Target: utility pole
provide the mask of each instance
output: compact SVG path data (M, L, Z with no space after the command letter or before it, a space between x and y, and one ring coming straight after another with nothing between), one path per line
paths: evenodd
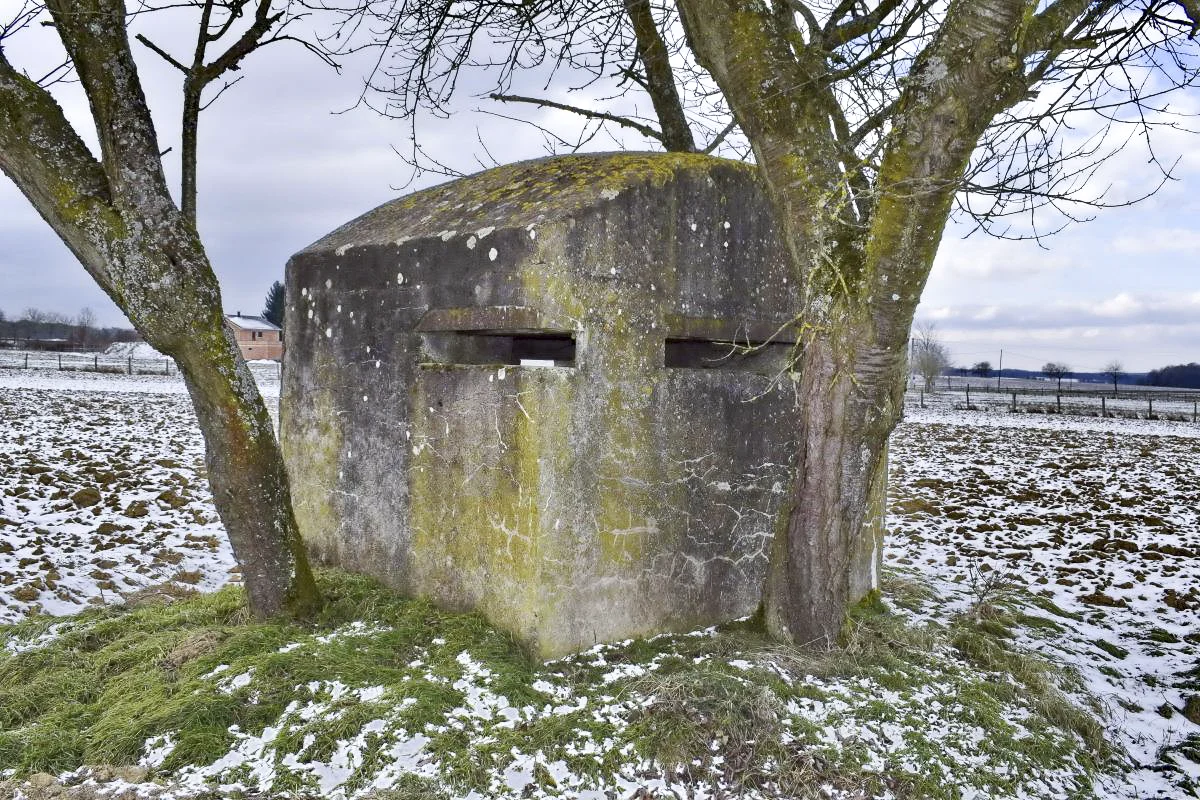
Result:
M1003 348L1000 352L999 363L999 368L997 372L997 391L999 391L1001 386L1001 378L1003 366Z

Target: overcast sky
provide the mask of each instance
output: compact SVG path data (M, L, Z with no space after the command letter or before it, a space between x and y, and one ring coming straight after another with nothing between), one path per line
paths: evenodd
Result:
M957 365L1002 358L1005 367L1036 369L1049 360L1065 361L1077 371L1098 370L1114 357L1134 371L1200 359L1200 137L1170 133L1157 144L1166 161L1181 157L1174 181L1139 206L1100 211L1096 221L1076 226L1043 242L1004 242L980 236L961 239L967 228L954 225L948 230L917 316L935 322ZM350 63L340 77L299 48L282 43L247 60L242 79L201 118L199 227L222 285L227 312L258 313L270 282L281 278L287 257L337 226L398 195L444 179L431 175L403 189L411 173L392 148L408 148L408 125L359 109L335 115L355 102L363 65ZM73 315L88 305L105 325L127 323L6 177L0 176L0 308L12 319L29 306ZM469 170L481 137L495 158L507 162L546 154L536 130L472 111L487 102L464 99L462 114L422 124L419 141L433 153ZM178 184L179 74L135 43L163 148L176 148L166 157L172 183ZM1135 196L1157 181L1140 152L1131 152L1113 164L1104 177L1114 198ZM50 31L31 31L5 44L9 60L33 73L54 56ZM56 93L68 115L89 141L94 140L83 97L74 86ZM186 54L186 42L163 21L144 28L155 40ZM611 140L602 140L591 149L614 149ZM1183 98L1180 103L1200 106L1200 98Z

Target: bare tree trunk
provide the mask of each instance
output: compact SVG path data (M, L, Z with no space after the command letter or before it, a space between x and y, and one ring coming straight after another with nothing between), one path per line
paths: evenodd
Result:
M646 73L646 89L650 97L660 124L663 145L668 151L695 152L696 146L675 83L668 50L653 17L649 0L624 0L624 6L632 24L637 42L637 51Z
M97 162L50 94L10 66L0 50L0 170L7 174L151 345L176 358L193 400L206 445L206 457L215 503L242 569L252 611L259 616L307 613L319 599L290 503L287 477L268 412L232 336L225 328L219 286L193 224L174 206L163 175L157 139L129 48L124 4L119 0L51 1L46 4L89 98L103 158Z
M826 339L815 339L805 345L800 364L799 402L804 410L800 428L790 512L774 541L764 593L765 626L773 636L794 643L827 646L837 641L846 608L877 588L882 552L887 473L887 443L902 399L905 362L902 354L875 353L863 363L852 363Z
M247 366L217 307L208 311L219 318L216 329L210 324L180 351L173 353L186 383L205 439L208 477L215 502L242 571L251 609L260 617L283 614L302 615L311 610L319 599L291 504L289 482L270 417Z
M183 96L181 145L181 213L195 228L197 217L197 177L198 125L201 106L201 92L203 87L196 88L194 79L190 75L185 78Z
M901 414L911 322L950 211L950 205L977 141L994 115L1024 92L1014 45L1027 5L1024 0L964 0L951 6L938 37L913 65L874 185L868 188L847 134L848 122L827 92L828 59L820 41L806 47L788 5L777 11L732 0L680 0L681 15L691 48L717 82L754 149L804 301L797 311L801 418L790 513L775 540L764 595L764 617L770 633L788 642L829 646L837 640L847 607L875 589L884 515L887 440Z

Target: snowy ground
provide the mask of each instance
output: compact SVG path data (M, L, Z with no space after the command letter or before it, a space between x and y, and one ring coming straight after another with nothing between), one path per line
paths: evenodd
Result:
M1184 797L1184 775L1200 780L1200 767L1172 748L1200 728L1184 718L1183 674L1200 666L1200 426L1174 422L964 411L944 402L939 409L911 409L893 438L889 564L916 572L945 600L917 612L944 621L988 593L1030 596L1044 611L1045 624L1021 629L1022 642L1076 666L1089 689L1109 706L1115 740L1137 765L1129 779L1097 787L1106 798ZM230 580L233 563L204 482L202 448L182 385L176 376L118 375L0 369L0 623L39 609L59 615L168 581L208 589ZM489 675L458 657L460 689L469 700L458 726L479 732L522 718L580 712L570 688L549 676L540 690L555 700L543 710L514 709L489 689ZM888 697L882 686L822 686L825 699L802 710L814 736L836 742L850 730L876 737L866 742L885 756L892 748L884 728L859 722L854 697ZM319 718L320 707L372 687L317 686L289 713L303 723ZM985 732L947 722L943 762L967 764ZM893 699L904 715L924 715L936 730L937 686L932 694ZM254 771L265 733L246 736L225 763ZM417 763L422 740L437 730L396 741L396 764ZM355 772L350 741L338 768L333 758L320 773L321 783ZM511 768L534 775L548 769L564 787L572 778L531 757ZM253 674L213 674L231 690L253 689ZM278 397L278 386L271 369L257 372L265 397ZM171 750L169 740L147 745L148 766ZM605 649L581 657L583 666L604 665ZM394 723L377 720L358 737L366 740ZM219 767L197 767L196 781L220 773ZM612 787L628 794L639 784L631 772L630 783ZM1055 785L1046 785L1037 796L1056 797ZM6 642L10 651L31 643Z
M137 590L170 581L202 589L214 589L228 581L235 562L212 504L205 476L203 448L186 391L178 375L125 375L40 369L0 370L0 623L15 621L33 609L59 615L93 603L115 602ZM254 370L265 397L278 397L274 366Z
M1025 643L1079 668L1091 691L1108 704L1124 746L1138 763L1150 768L1142 776L1149 786L1162 779L1161 770L1173 763L1196 780L1199 767L1176 753L1160 760L1160 751L1200 732L1200 727L1184 718L1184 674L1200 664L1200 426L1156 421L911 409L892 441L888 562L916 568L935 583L941 594L967 605L984 583L1006 583L1051 601L1059 628L1026 630Z

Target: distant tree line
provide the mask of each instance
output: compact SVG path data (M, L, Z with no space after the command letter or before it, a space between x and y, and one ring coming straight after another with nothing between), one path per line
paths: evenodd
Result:
M910 342L910 370L913 376L920 379L927 390L934 387L936 379L942 375L973 376L987 379L995 374L1011 378L1035 378L1040 375L1055 381L1057 390L1061 392L1063 379L1072 378L1082 382L1111 382L1115 393L1121 383L1184 388L1200 388L1200 363L1167 366L1144 375L1128 373L1120 360L1109 361L1099 372L1076 372L1065 362L1049 361L1039 370L1012 369L994 370L989 361L979 361L969 366L951 366L949 352L932 324L922 323L915 326Z
M136 341L140 338L134 329L97 326L94 312L89 308L84 308L74 317L58 312L29 307L16 316L10 318L0 309L0 346L22 348L70 350L101 350L115 342Z
M1159 369L1151 370L1142 381L1143 385L1172 387L1179 388L1200 388L1200 364L1194 362L1186 364L1165 366Z

